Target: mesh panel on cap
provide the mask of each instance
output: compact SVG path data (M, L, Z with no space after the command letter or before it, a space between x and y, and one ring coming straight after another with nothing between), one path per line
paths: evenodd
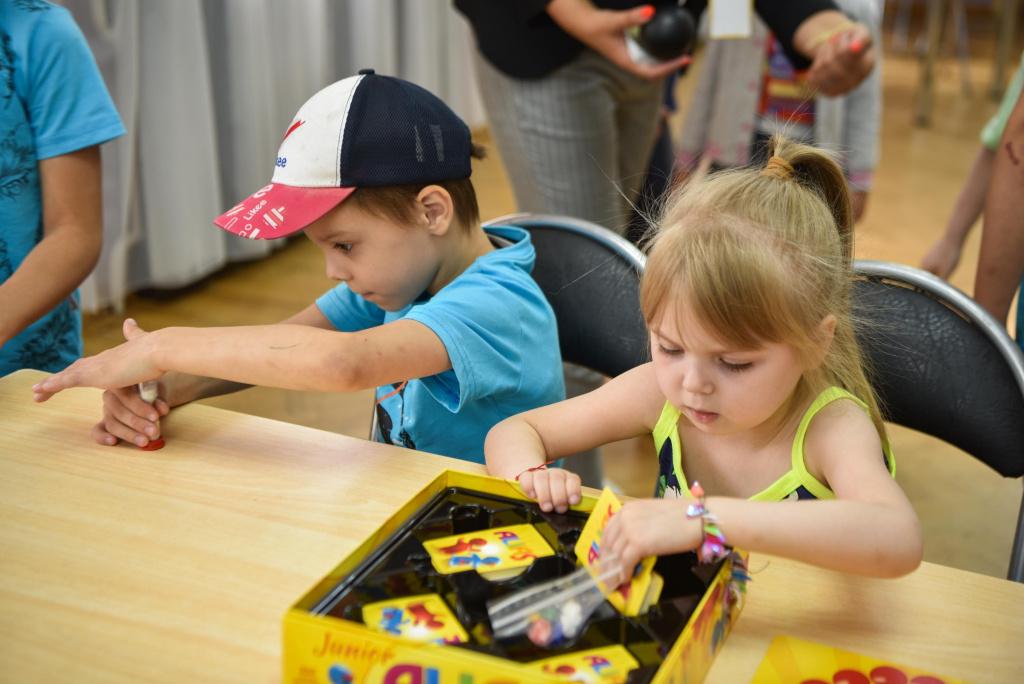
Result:
M359 84L349 112L343 137L340 165L341 185L346 186L373 187L423 183L470 177L471 140L468 126L443 102L423 88L401 80L375 75L366 75Z

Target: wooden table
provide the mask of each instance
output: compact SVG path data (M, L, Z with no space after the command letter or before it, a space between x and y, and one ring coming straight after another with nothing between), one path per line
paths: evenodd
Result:
M32 404L29 387L43 375L25 371L0 379L0 681L151 682L279 682L281 620L286 610L401 504L446 467L480 468L457 461L198 405L178 408L164 427L168 445L158 452L95 445L87 432L99 413L99 391L70 390L41 405ZM1024 682L1024 586L928 564L899 581L865 580L777 559L753 558L755 577L744 613L716 660L708 682L747 682L775 634L790 634L980 682Z
M749 682L775 635L790 635L947 676L965 679L976 684L1011 684L1024 682L1024 585L925 562L912 575L896 580L867 579L824 570L783 559L755 556L750 560L754 578L748 589L747 602L734 629L714 663L706 682L717 684Z

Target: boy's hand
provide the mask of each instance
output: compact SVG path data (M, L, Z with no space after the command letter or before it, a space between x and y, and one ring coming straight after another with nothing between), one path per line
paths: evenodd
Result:
M518 476L518 481L524 493L529 497L537 501L542 511L563 513L567 511L570 505L577 505L581 499L581 480L578 475L560 468L549 469L526 470Z
M808 73L808 83L824 95L834 97L848 93L860 84L875 66L875 54L871 34L865 25L857 23L850 23L848 28L836 33L816 47L811 67Z
M128 387L144 381L159 379L163 372L153 361L153 350L150 335L141 329L133 319L126 319L123 325L123 332L126 339L125 343L94 356L80 359L64 370L51 376L32 387L35 401L42 403L58 392L71 387L84 386L112 389Z
M688 551L700 546L702 538L702 521L698 518L689 520L686 515L687 499L644 499L626 503L608 522L601 539L601 557L617 557L621 564L619 585L631 579L633 570L639 562L648 557Z
M103 419L92 428L92 435L95 441L101 444L112 446L123 440L141 447L147 446L149 441L160 436L160 417L168 415L170 407L164 399L158 396L152 405L144 401L138 393L136 386L106 390L103 394Z

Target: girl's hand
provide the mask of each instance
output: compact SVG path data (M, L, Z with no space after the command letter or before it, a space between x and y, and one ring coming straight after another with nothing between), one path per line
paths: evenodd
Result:
M537 501L542 511L564 513L568 510L569 506L578 504L581 499L581 480L578 475L560 468L527 470L520 474L517 480L524 493L529 497Z
M825 96L838 96L848 93L861 83L875 66L875 56L872 38L867 26L857 23L850 23L846 29L837 32L821 42L816 48L811 67L808 73L808 83Z
M123 440L141 447L148 445L149 441L160 436L159 418L167 415L170 410L169 404L160 395L152 405L143 400L134 386L109 390L103 392L103 418L92 428L92 435L95 441L101 444L112 446ZM164 388L160 387L160 393L164 393Z
M645 499L627 502L609 521L603 533L600 543L601 556L606 558L617 557L621 564L619 584L629 581L637 564L647 557L682 552L698 548L702 540L702 522L700 518L690 519L686 516L687 504L693 501L685 499Z
M108 389L114 389L132 386L140 382L158 379L164 373L154 362L154 346L150 334L142 330L133 319L125 319L123 326L123 332L126 339L125 343L94 356L80 359L64 370L51 376L32 387L35 401L42 403L58 392L71 387L86 386Z

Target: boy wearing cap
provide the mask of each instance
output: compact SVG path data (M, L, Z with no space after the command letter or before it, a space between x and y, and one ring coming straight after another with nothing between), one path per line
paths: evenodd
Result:
M416 85L367 70L318 91L297 113L280 146L272 182L215 220L219 227L250 239L271 239L302 231L325 253L327 276L342 282L302 311L279 325L218 328L167 328L147 334L129 319L124 326L126 343L79 362L33 387L37 402L73 385L104 387L104 418L93 430L95 440L111 445L122 439L143 446L159 435L158 417L176 405L253 385L341 392L377 386L378 440L483 463L483 443L487 430L506 416L562 399L564 392L556 326L552 310L531 276L535 253L526 230L508 227L481 229L469 172L474 149L467 125L439 99ZM140 400L135 383L161 378L161 397L153 407Z

